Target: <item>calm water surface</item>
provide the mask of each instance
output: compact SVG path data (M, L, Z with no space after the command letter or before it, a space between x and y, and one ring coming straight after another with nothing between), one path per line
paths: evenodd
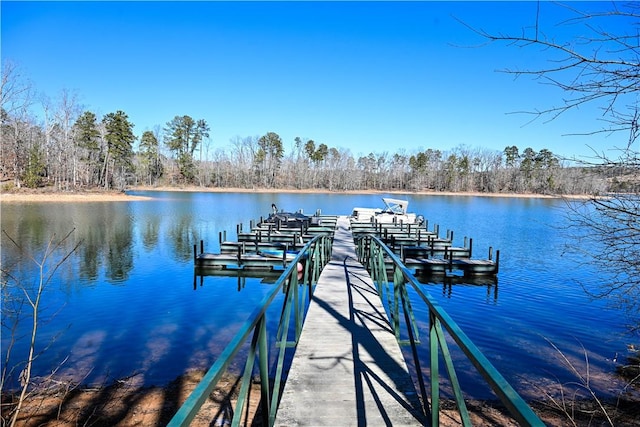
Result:
M380 207L382 195L158 192L134 192L154 198L150 201L71 203L19 203L2 205L2 229L39 260L50 237L76 230L54 260L80 240L79 250L56 272L44 298L45 321L39 332L39 350L53 343L38 360L36 375L44 375L64 360L60 373L88 383L99 383L135 373L138 381L146 385L165 385L189 368L207 368L271 287L270 280L206 277L194 287L193 245L204 239L206 251L218 251L219 232L226 231L229 240L234 239L238 223L247 228L250 221L268 215L271 203L290 211L302 209L306 213L349 214L354 206ZM411 195L409 210L424 215L431 228L438 223L442 235L453 229L455 245L462 245L464 236L473 238L474 258L486 258L490 247L500 250L501 269L496 282L447 284L424 282L424 288L453 318L515 388L526 397L539 397L541 388L576 380L550 343L556 345L581 370L586 370L585 351L588 358L591 384L602 395L614 394L620 385L614 377L615 359L626 355L626 345L639 338L627 335L625 314L585 295L583 287L598 286L607 276L595 266L579 265L580 257L565 248L568 241L561 230L566 224L564 202L559 200ZM37 276L35 265L24 258L3 234L2 245L2 267L23 283L32 284ZM11 363L24 359L28 319L23 319ZM459 374L464 387L477 397L489 397L487 392L474 386L476 379L463 368ZM413 308L424 327L427 318L425 309L416 303ZM10 334L3 330L2 341L3 352L9 344Z

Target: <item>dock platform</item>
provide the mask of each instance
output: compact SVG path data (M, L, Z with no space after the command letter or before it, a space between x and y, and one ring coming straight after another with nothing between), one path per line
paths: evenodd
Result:
M280 401L275 426L353 426L372 425L419 426L425 423L413 382L379 296L368 272L357 260L352 234L347 217L339 217L335 233L331 261L325 266L318 282Z
M321 216L324 226L314 226L303 228L278 228L273 224L260 223L256 226L251 226L251 231L243 232L240 224L237 228L237 241L226 241L226 232L220 232L219 243L219 253L210 253L204 252L204 243L200 240L200 253L194 244L194 264L195 268L217 269L234 272L238 270L251 270L269 272L282 271L296 256L299 251L311 240L319 234L334 235L336 216Z

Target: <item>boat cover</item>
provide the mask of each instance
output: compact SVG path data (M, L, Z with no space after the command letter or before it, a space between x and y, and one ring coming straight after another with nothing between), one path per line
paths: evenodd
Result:
M388 212L392 212L398 214L407 214L407 208L409 203L407 200L388 198L382 198L385 205L384 211Z

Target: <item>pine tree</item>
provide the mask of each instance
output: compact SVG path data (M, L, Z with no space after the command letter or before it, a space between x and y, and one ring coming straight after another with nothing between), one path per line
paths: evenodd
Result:
M103 119L103 123L106 131L105 138L107 145L107 154L104 165L103 172L103 183L105 187L109 187L111 181L115 182L120 189L125 187L127 174L133 172L133 152L132 145L136 138L133 133L132 129L134 125L128 121L128 117L121 109L115 113L109 113ZM109 175L109 167L112 167L111 175Z
M159 157L159 142L155 135L150 131L145 131L142 136L140 142L140 148L144 163L147 169L147 173L148 183L151 184L163 174L163 166Z
M194 181L195 173L195 168L193 154L203 138L208 137L210 128L205 120L201 119L196 121L188 115L183 116L175 116L174 119L166 124L164 141L167 147L175 154L179 170L184 179L188 182Z
M94 185L99 182L100 174L100 166L104 158L105 153L101 153L100 132L98 128L97 117L93 112L85 111L77 120L73 127L74 139L75 143L80 150L80 161L86 163L86 174L85 183L89 185Z

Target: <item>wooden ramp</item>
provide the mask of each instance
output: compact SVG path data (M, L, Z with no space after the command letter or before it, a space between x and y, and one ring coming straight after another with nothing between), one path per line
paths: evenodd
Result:
M376 290L368 273L358 261L348 219L340 216L335 233L332 258L321 274L307 315L278 410L275 425L282 426L415 426L425 424L413 383L409 375L404 359Z

